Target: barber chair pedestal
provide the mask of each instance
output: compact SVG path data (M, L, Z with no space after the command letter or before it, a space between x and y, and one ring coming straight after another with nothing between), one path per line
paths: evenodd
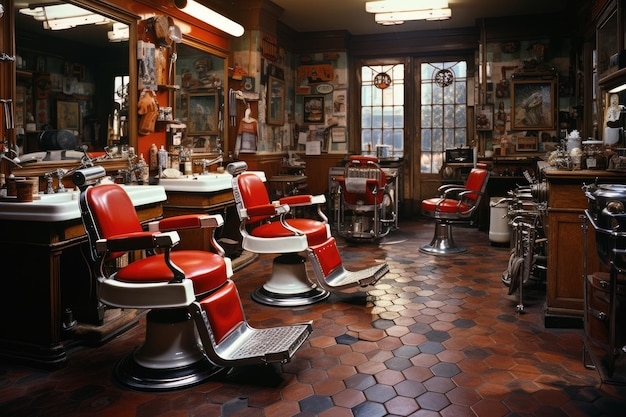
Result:
M273 262L273 269L272 274L268 281L252 293L252 299L262 304L273 306L289 307L307 305L325 300L331 294L327 291L319 288L309 280L306 269L305 258L298 254L282 254L275 258Z
M190 316L187 308L165 310L151 310L147 317L145 342L116 364L114 371L114 376L119 383L133 389L144 391L167 391L196 385L220 373L225 373L226 369L215 365L206 358L196 330L195 323Z
M465 247L457 245L453 239L452 228L452 223L445 221L437 221L435 225L435 229L433 238L429 244L420 246L420 251L425 253L437 255L446 254L456 254L468 251Z

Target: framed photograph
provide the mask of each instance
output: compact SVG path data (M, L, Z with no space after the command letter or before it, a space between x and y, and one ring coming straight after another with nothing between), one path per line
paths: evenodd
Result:
M303 96L304 123L313 124L324 124L324 96Z
M551 130L555 129L555 108L556 104L555 91L555 80L513 80L512 85L511 104L512 102L511 117L511 130Z
M518 135L516 143L516 152L536 152L538 149L538 137L519 137Z
M347 148L346 127L334 127L330 129L330 137L328 143L328 153L347 153Z
M285 81L277 78L270 75L268 79L267 92L268 97L267 116L267 124L272 125L284 125L285 88Z
M188 110L187 125L189 135L218 135L218 102L216 93L195 93L188 95L187 112Z
M493 130L494 125L493 124L494 108L492 104L483 104L475 107L476 111L476 131L489 131Z
M75 131L80 131L80 125L81 117L80 106L79 102L75 101L57 101L57 129L65 129Z

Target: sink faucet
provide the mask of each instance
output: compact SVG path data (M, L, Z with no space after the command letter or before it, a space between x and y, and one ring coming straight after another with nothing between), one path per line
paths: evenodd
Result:
M44 174L44 178L46 179L47 186L44 194L49 194L65 192L66 190L62 181L68 172L67 170L60 168L57 169ZM56 176L58 180L58 184L56 190L53 187L53 176Z
M223 162L223 155L221 155L211 160L203 159L199 161L195 161L194 164L198 166L202 165L202 175L206 175L209 174L207 167Z

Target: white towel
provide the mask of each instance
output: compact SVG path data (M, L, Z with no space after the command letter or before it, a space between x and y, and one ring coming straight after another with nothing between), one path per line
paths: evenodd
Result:
M359 178L349 177L345 179L345 185L347 193L362 194L366 193L367 189L367 178Z

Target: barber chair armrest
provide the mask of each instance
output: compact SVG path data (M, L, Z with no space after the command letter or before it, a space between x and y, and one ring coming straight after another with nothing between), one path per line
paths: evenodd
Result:
M168 283L151 283L147 282L137 283L127 283L110 278L100 280L99 293L99 298L102 303L111 307L148 309L157 308L176 308L188 306L195 301L195 296L193 284L192 280L183 280L182 282Z
M148 230L165 232L179 230L205 228L216 228L221 227L224 223L223 217L219 214L214 215L202 214L190 214L171 217L155 221L149 223Z
M284 215L290 211L289 205L264 204L264 205L253 206L241 209L240 213L242 218L249 218L257 216L264 216L269 217L279 215Z
M444 185L442 186L438 189L441 194L442 197L449 198L450 195L453 194L457 195L462 192L467 191L467 189L463 186L461 186L453 184L448 184L450 185Z
M459 184L444 184L439 187L438 190L440 193L444 193L449 189L456 188L460 188L465 189L463 185Z
M324 195L295 195L293 196L287 196L280 199L278 201L279 204L285 204L296 207L301 206L306 206L318 204L325 204L326 200Z
M145 231L147 232L138 232L119 235L111 237L107 239L99 239L96 243L96 249L99 253L112 252L123 252L135 250L159 248L171 248L177 245L180 240L178 233L174 231L161 233L162 232Z

